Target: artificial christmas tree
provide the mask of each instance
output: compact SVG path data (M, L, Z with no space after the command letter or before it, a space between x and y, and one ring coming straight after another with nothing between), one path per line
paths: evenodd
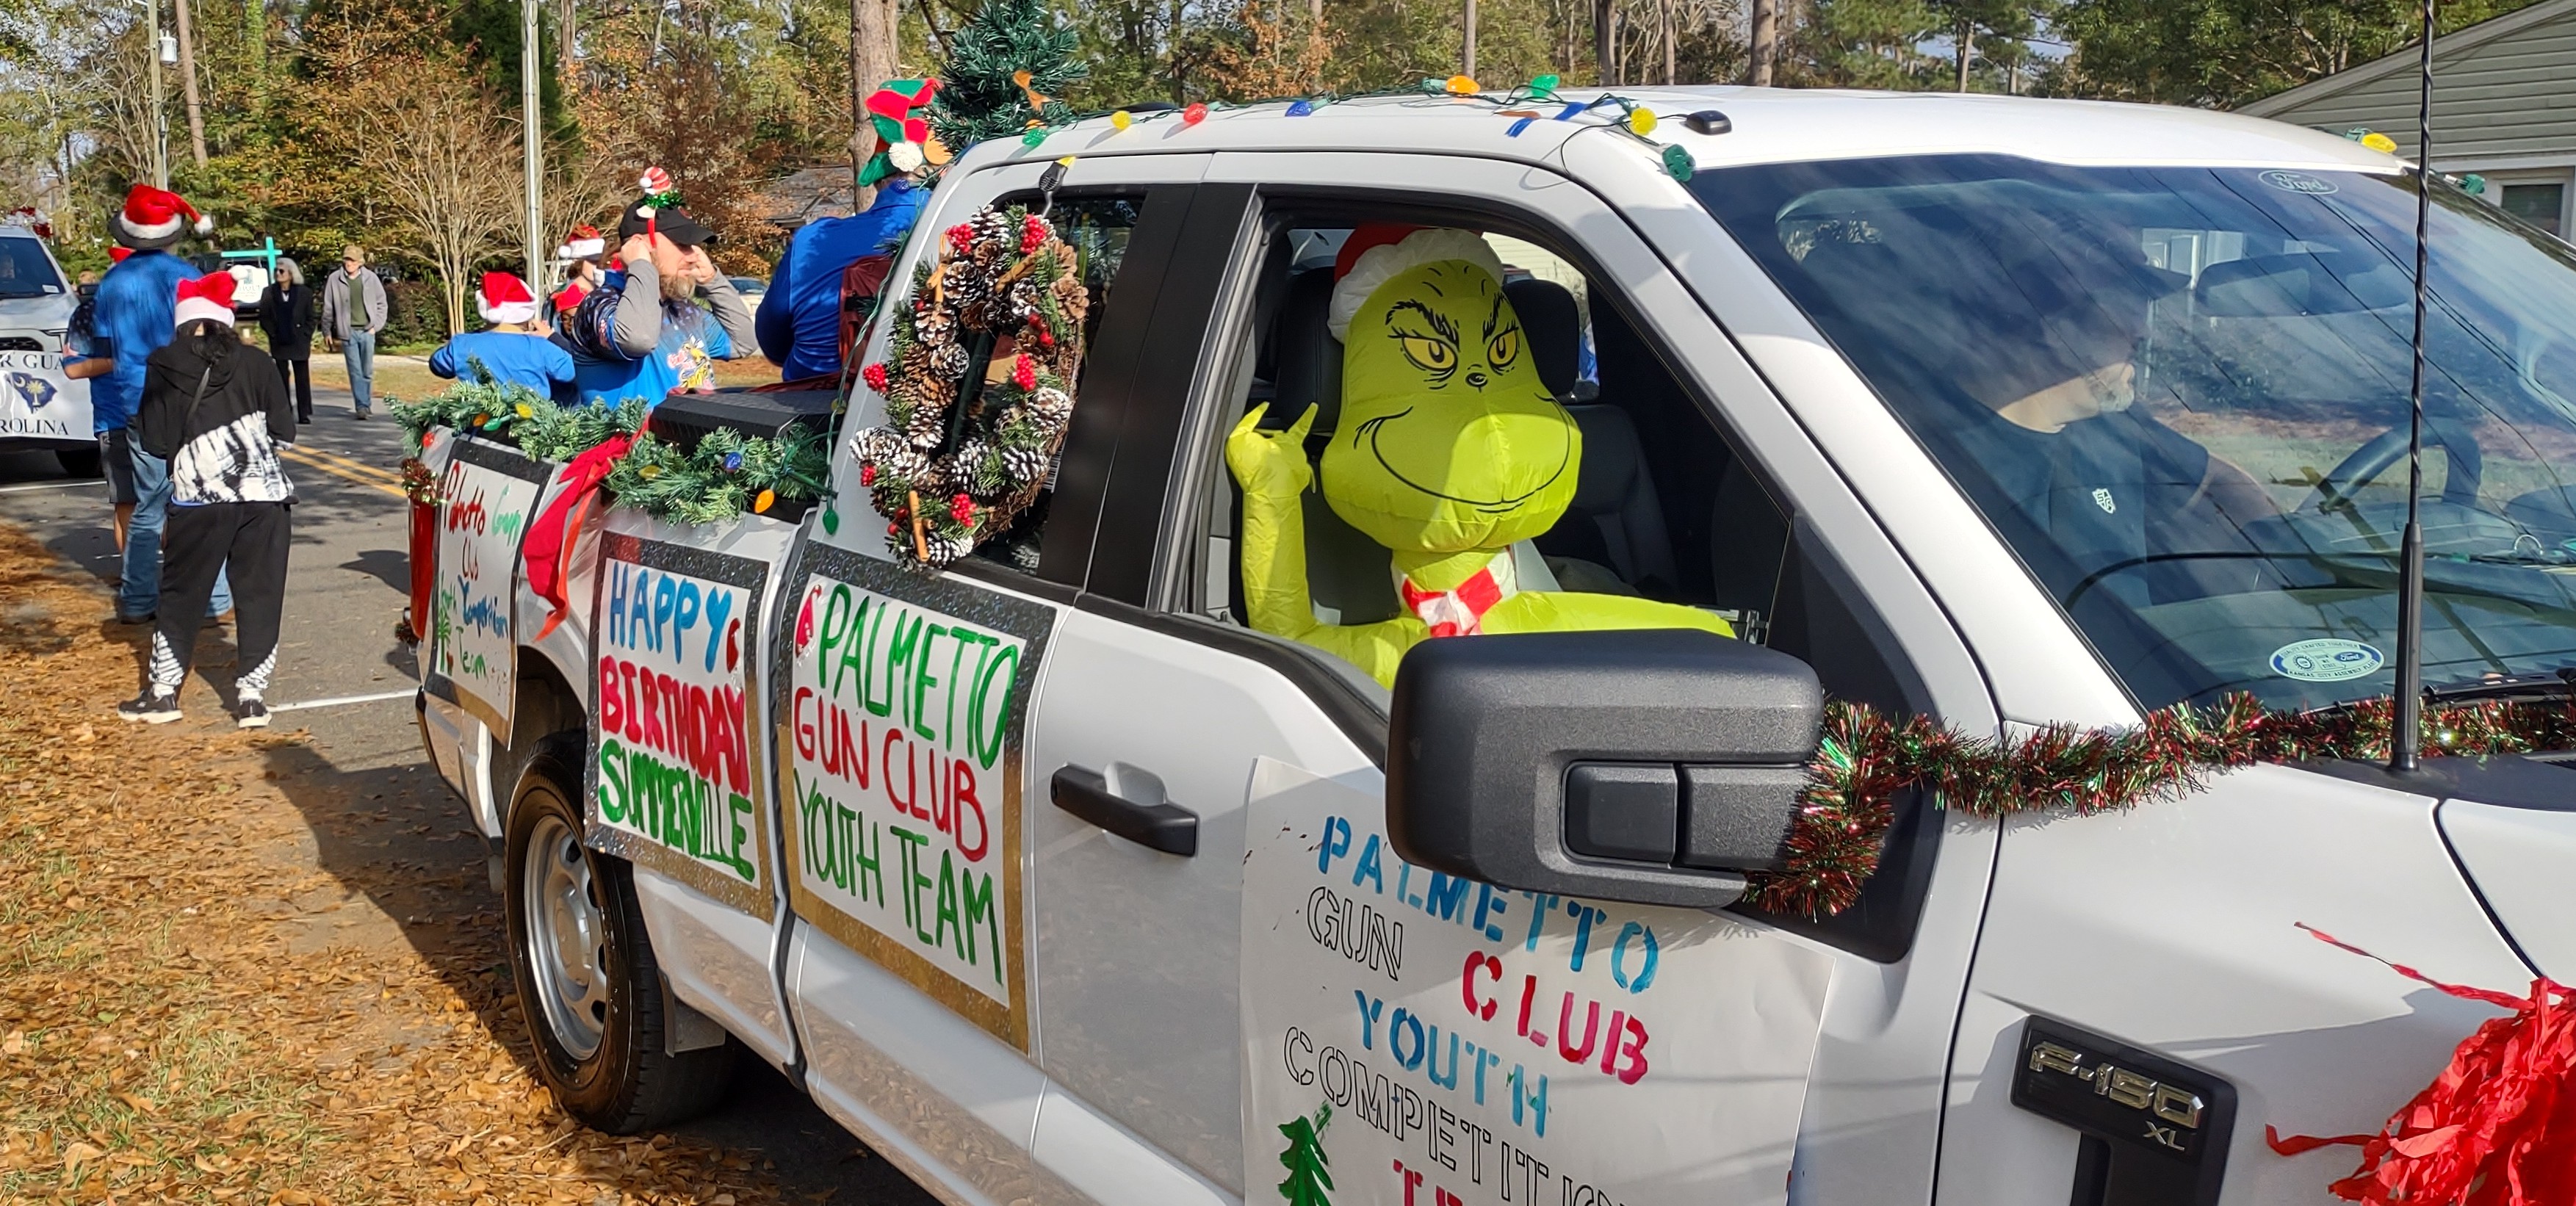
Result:
M941 87L931 105L931 124L941 142L960 153L974 141L1019 135L1033 123L1052 126L1073 120L1073 111L1059 98L1083 78L1084 70L1075 61L1076 33L1054 16L1045 0L988 0L954 36L941 75Z

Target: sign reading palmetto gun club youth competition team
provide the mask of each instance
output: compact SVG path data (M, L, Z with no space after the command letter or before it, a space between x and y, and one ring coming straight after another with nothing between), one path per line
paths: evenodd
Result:
M497 740L509 739L515 694L516 647L515 601L520 545L555 467L482 440L433 431L433 441L424 443L422 459L429 462L446 443L448 455L438 480L437 579L432 590L424 687L431 695L460 706L490 727Z
M768 561L609 531L603 538L592 628L592 707L588 783L594 803L587 841L765 920L774 915L764 783L766 750L758 729L761 657L760 620L772 566Z
M1635 906L1497 888L1404 863L1387 841L1381 796L1262 758L1253 767L1241 922L1246 1202L1318 1206L1662 1206L1784 1202L1831 965L1821 951L1746 922L1703 911Z
M1020 871L1023 735L1036 668L1054 617L1045 606L830 547L808 545L787 610L791 633L777 697L782 713L790 896L796 911L848 947L897 973L1003 1040L1025 1049L1028 1038Z

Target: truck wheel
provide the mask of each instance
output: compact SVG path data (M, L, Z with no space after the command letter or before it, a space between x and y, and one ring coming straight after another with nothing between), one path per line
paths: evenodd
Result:
M627 1134L676 1122L711 1109L727 1087L736 1052L734 1042L674 1054L667 1050L665 996L627 863L582 844L583 820L574 785L581 781L561 752L549 747L536 755L523 774L509 814L504 859L507 928L521 1012L527 1021L539 1074L568 1114L589 1127L612 1134Z
M67 476L84 479L97 478L102 474L101 452L96 448L57 449L56 455L59 465Z

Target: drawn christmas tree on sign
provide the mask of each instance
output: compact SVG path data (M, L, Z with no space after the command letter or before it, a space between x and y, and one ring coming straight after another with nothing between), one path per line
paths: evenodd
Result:
M1290 1206L1333 1206L1327 1192L1334 1186L1328 1170L1329 1158L1321 1143L1321 1135L1331 1118L1331 1106L1321 1105L1313 1118L1300 1117L1278 1127L1289 1142L1279 1158L1289 1175L1278 1187Z

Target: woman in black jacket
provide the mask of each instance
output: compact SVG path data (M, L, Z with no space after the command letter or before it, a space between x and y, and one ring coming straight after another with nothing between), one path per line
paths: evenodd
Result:
M294 390L297 423L310 424L313 405L309 369L311 343L314 330L314 298L295 260L279 259L275 277L260 297L260 322L282 383Z
M168 462L173 501L164 528L161 607L143 692L117 709L128 720L163 723L181 718L177 697L186 677L199 623L218 573L228 566L237 608L236 718L240 728L266 727L269 718L263 700L275 662L287 568L293 490L278 449L293 442L295 426L285 388L260 352L242 343L233 327L232 277L217 273L177 284L176 337L149 355L134 436L144 449Z

